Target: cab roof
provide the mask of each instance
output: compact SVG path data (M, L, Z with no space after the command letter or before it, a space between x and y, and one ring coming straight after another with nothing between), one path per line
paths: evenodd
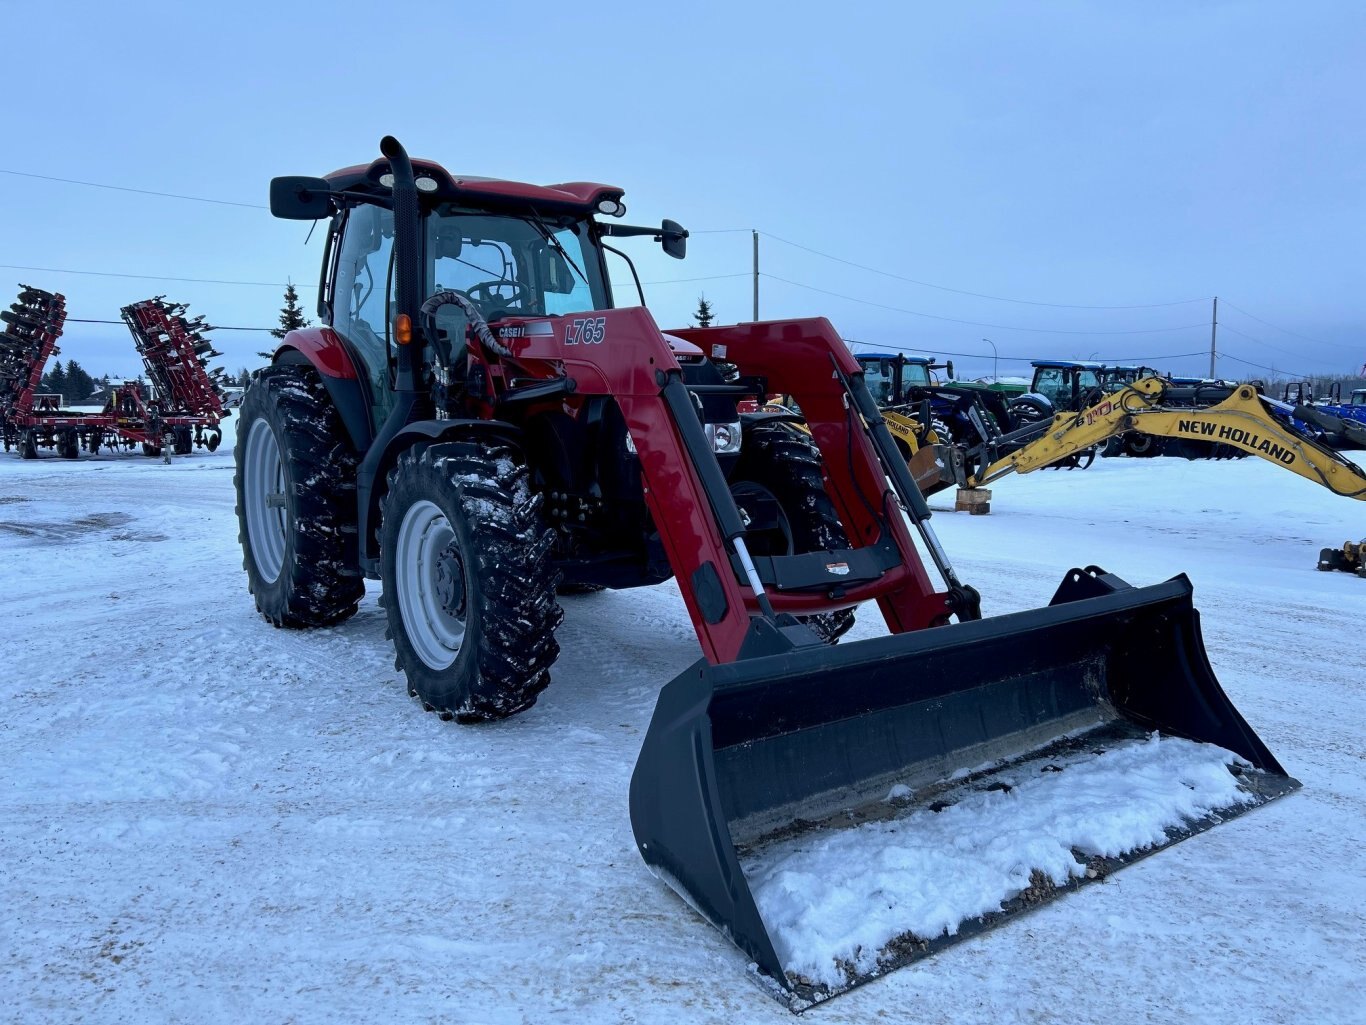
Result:
M1103 368L1104 364L1091 361L1045 360L1038 360L1031 363L1034 368L1081 369L1098 370Z
M571 182L546 186L470 175L453 175L440 165L430 160L412 159L412 165L419 187L419 196L466 202L473 206L514 206L586 214L596 212L597 204L604 199L620 200L625 191L619 187L592 182ZM391 189L380 180L390 169L388 160L379 159L369 164L349 166L332 172L325 177L334 192L346 192L361 196L389 197Z
M861 362L867 360L889 360L896 359L900 354L906 363L925 365L929 365L933 362L930 357L906 355L897 353L884 353L858 353L854 355L855 359Z

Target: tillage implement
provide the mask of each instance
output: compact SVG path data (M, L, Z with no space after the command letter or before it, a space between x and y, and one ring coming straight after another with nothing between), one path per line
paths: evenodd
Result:
M214 452L221 441L220 423L229 413L224 407L222 369L207 367L207 360L218 355L204 335L209 330L202 317L186 320L186 307L157 297L123 307L121 313L132 334L150 383L149 393L136 381L116 386L103 398L103 408L98 414L65 409L65 396L37 391L48 359L59 352L57 345L66 319L65 297L23 285L17 302L0 314L6 329L0 336L0 427L6 452L17 447L23 459L36 459L40 450L51 449L64 458L77 459L83 449L94 455L105 445L113 451L141 446L144 455L161 455L164 447L181 456L200 446Z
M1223 693L1205 656L1187 579L1136 588L1096 568L1069 571L1049 607L983 620L977 593L957 577L856 361L824 318L662 331L643 305L616 305L606 255L631 263L611 242L644 235L682 258L688 234L677 224L625 225L621 188L581 181L544 187L450 173L385 137L380 159L317 178L275 178L270 189L275 216L328 223L318 311L323 326L292 331L246 391L238 425L236 493L246 575L260 613L279 627L332 625L354 613L366 579L378 580L398 664L423 707L465 723L500 719L529 708L550 680L561 591L653 585L674 577L696 631L702 658L663 687L631 781L630 810L638 848L646 863L739 947L794 1008L848 988L1028 906L1017 899L942 936L905 932L813 976L777 946L751 887L752 859L777 841L836 832L886 812L886 797L938 810L946 787L992 789L1001 772L1059 744L1095 748L1155 732L1227 748L1247 797L1229 816L1295 786ZM891 636L837 645L860 605L879 609ZM810 435L789 429L792 412L752 412L773 392L793 395ZM1196 820L1113 862L1118 865L1218 821ZM1037 886L1036 901L1067 886Z

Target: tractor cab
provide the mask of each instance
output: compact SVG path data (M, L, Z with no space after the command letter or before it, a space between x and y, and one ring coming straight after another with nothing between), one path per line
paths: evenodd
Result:
M1156 370L1143 366L1122 365L1103 367L1100 372L1100 381L1102 389L1107 393L1115 391L1124 386L1132 384L1145 377L1157 376Z
M1102 387L1101 375L1105 368L1100 363L1071 361L1033 361L1034 373L1030 391L1047 399L1054 411L1079 411L1086 397Z
M394 405L395 393L412 389L399 369L405 358L394 332L397 315L415 316L422 298L447 292L463 302L442 304L435 312L427 366L412 368L415 376L462 377L471 312L491 326L506 318L559 316L616 309L605 263L606 236L652 235L670 256L683 257L687 232L670 220L657 227L638 227L600 221L625 215L621 188L600 183L576 182L548 186L453 174L434 162L413 159L419 228L405 245L396 246L393 176L386 160L339 169L320 179L289 177L272 182L271 206L276 216L292 219L331 218L320 286L318 316L335 334L293 334L285 344L303 348L310 359L314 350L340 344L367 383L366 397L380 424Z
M1349 404L1354 407L1366 407L1366 389L1356 389L1352 391Z
M922 356L908 356L900 353L892 354L855 354L855 358L864 369L866 383L879 407L886 407L900 405L908 401L908 393L915 389L929 388L935 383L931 372L943 368L952 378L952 363L936 364L931 358Z

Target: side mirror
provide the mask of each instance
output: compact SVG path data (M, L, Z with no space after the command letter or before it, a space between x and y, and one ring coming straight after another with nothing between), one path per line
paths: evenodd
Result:
M550 293L557 294L569 294L574 291L575 283L573 274L566 260L558 250L550 249L545 252L546 267L545 280L545 290Z
M270 187L270 210L276 218L299 220L316 220L328 217L332 214L331 187L325 179L295 176L273 178Z
M686 254L686 240L689 234L681 225L672 220L664 219L661 226L661 240L664 252L675 259L683 259Z
M946 375L949 380L954 380L954 365L952 361L948 360L945 365Z

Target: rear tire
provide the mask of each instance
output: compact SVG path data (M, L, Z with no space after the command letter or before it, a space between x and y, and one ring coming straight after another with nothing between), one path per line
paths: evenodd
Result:
M1030 396L1021 396L1011 401L1007 407L1011 420L1011 429L1017 429L1024 426L1052 419L1054 415L1053 409L1042 397Z
M285 365L266 368L253 380L242 403L235 460L236 509L248 583L260 613L277 627L305 628L332 625L353 615L365 590L357 565L356 461L346 439L345 430L317 372L310 367Z
M529 708L550 681L549 669L560 652L553 633L564 615L554 596L560 578L550 559L554 536L540 518L541 498L530 490L528 472L519 451L501 442L460 441L413 448L401 454L388 479L380 529L382 597L398 667L406 674L410 694L444 717L468 723L502 719Z
M1122 443L1124 451L1128 456L1143 458L1154 457L1162 454L1163 447L1159 439L1151 435L1133 432L1123 435Z
M32 429L25 432L21 445L21 458L26 459L38 459L36 435Z
M744 539L752 555L777 556L849 548L849 542L831 501L824 490L819 449L806 436L781 425L761 424L750 427L743 437L741 455L731 475L731 493L754 526ZM833 645L853 625L856 610L849 609L798 617L824 641Z

